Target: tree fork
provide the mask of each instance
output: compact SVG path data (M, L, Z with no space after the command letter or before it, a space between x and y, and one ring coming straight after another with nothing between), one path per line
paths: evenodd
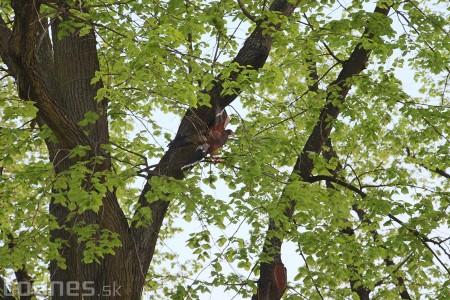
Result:
M150 207L152 212L152 220L148 227L142 228L130 227L130 234L135 242L141 265L141 273L137 273L139 285L143 285L145 278L141 275L146 274L152 259L161 225L167 211L169 203L163 199L150 203L146 201L145 194L151 190L151 184L147 181L139 198L139 204L143 207ZM209 95L211 107L201 106L195 109L189 108L182 120L177 132L177 136L187 136L191 134L199 133L198 128L202 130L207 130L207 125L213 121L216 114L234 101L242 90L237 90L234 94L228 95L222 95L224 80L220 79L220 74L216 79L214 85L210 91L203 91ZM257 26L248 38L232 62L237 64L243 68L249 67L255 70L262 68L269 54L273 40L271 36L263 33L263 26L274 26L275 30L279 30L282 24L280 23L274 25L269 23L264 19L257 21ZM169 149L163 156L149 177L158 175L182 179L184 176L181 168L192 154L196 147L185 147L177 149ZM287 17L291 15L300 2L299 0L293 3L285 0L275 0L270 7L271 11L278 12ZM239 75L241 71L233 71L226 80L235 81Z

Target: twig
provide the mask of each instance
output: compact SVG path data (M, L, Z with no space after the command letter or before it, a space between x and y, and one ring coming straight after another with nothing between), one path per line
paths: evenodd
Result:
M242 11L245 16L252 21L255 22L256 18L256 17L251 15L246 9L241 1L242 0L237 0L238 4Z

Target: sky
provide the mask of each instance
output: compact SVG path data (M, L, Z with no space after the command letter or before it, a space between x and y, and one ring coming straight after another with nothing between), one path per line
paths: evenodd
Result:
M160 267L166 267L175 274L179 273L182 274L181 267L187 260L196 260L196 256L192 254L192 250L185 246L191 232L197 232L202 229L202 224L195 220L189 223L179 218L174 225L184 229L185 231L177 234L174 238L162 241L162 249L165 251L174 252L180 254L176 264L173 268L168 264ZM302 259L295 250L296 246L288 242L284 242L282 250L282 258L284 263L288 270L288 280L293 280L297 270L303 263ZM413 96L419 95L418 86L414 79L414 72L410 69L406 67L395 71L397 76L403 83L404 88ZM158 113L154 114L155 121L174 137L179 125L180 119L177 115ZM213 196L225 200L230 191L222 180L216 183L216 189L212 189L205 183L199 181L199 186ZM221 286L213 289L211 294L203 294L201 300L214 299L243 299L234 292L230 291L225 291ZM242 43L248 34L248 24L239 24L230 21L228 25L231 33L238 25L240 26L237 32L241 37ZM237 226L231 226L223 231L210 228L213 232L212 236L218 236L224 233L229 236L233 234L237 230ZM199 274L196 279L205 280L209 280L211 268L207 268ZM245 119L246 111L242 107L238 99L232 105ZM202 168L202 177L207 178L210 167L209 164L202 164L196 168ZM230 264L231 265L222 264L224 272L236 272L236 265ZM243 223L240 228L240 233L244 238L249 227ZM167 147L167 142L162 136L156 138L158 143ZM204 50L206 55L213 55L215 52L214 46ZM338 19L341 12L338 10L331 9L330 13ZM394 17L394 27L401 32L401 26ZM228 113L233 117L237 118L232 109L228 108ZM142 187L143 181L137 181L134 186L138 187ZM225 56L221 56L219 61L225 61L231 58ZM247 276L249 272L238 270L239 274ZM136 125L136 132L143 128L138 122ZM219 172L216 166L211 166L212 171L215 173ZM340 1L344 6L351 1ZM373 4L366 4L371 11ZM157 163L158 157L149 163ZM233 125L228 128L236 129L237 125ZM212 251L221 251L221 249L213 248ZM152 140L151 135L148 140Z
M189 237L189 233L198 231L202 229L201 224L195 221L188 223L182 220L178 220L175 224L185 229L185 232L177 234L175 238L164 241L164 247L167 250L177 252L180 256L178 260L180 265L185 261L195 258L190 249L186 249L186 241ZM284 242L282 250L282 259L288 270L288 280L293 280L299 267L305 263L296 251L296 246L289 242ZM405 91L407 91L411 97L419 96L419 86L414 79L414 71L407 66L403 68L395 71L396 76L401 80ZM232 291L225 291L221 286L213 289L210 294L204 294L201 298L202 300L211 299L244 299ZM206 184L200 182L199 185L213 196L218 196L222 199L227 198L226 196L230 191L223 182L216 183L217 189L215 190L210 189ZM174 116L167 126L168 130L175 134L177 128L180 120ZM250 274L236 268L236 266L223 264L223 271L237 272L241 275L248 275ZM196 279L204 280L208 280L211 268L207 268L200 273ZM245 116L246 112L242 107L237 99L233 104L240 114ZM392 17L394 23L393 27L401 34L403 31L401 25L395 17ZM337 6L336 10L331 8L330 13L333 17L339 18L341 11ZM206 163L201 166L204 177L208 176L209 167ZM229 235L233 234L235 227L231 227L224 231ZM247 35L246 29L238 31L242 34L242 42ZM366 4L368 11L373 10L373 3ZM243 225L241 229L245 238L245 233L248 226ZM390 60L391 61L397 56L402 55L397 51ZM345 6L350 1L341 1L340 3ZM205 52L213 53L215 49L209 49ZM447 227L442 229L449 234L450 232ZM219 231L212 234L214 236L223 233ZM218 172L214 165L212 168L213 172ZM233 116L233 111L228 109L229 113ZM225 60L230 58L224 57L220 58ZM165 116L161 116L161 120L165 118ZM176 272L176 268L172 270ZM220 251L220 249L215 250Z

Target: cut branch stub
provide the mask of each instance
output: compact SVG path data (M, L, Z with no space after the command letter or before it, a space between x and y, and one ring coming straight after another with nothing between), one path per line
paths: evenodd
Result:
M281 298L281 297L284 293L287 287L287 270L284 266L284 264L280 261L279 261L275 263L273 271L273 278L276 285L276 287L278 291L278 297Z

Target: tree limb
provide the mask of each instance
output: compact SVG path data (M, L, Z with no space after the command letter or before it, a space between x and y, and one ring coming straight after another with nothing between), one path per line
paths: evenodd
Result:
M418 162L416 162L418 165L424 168L429 171L440 175L448 179L450 179L450 174L445 171L441 169L437 168L434 169L429 167L422 163ZM408 157L412 157L413 159L418 160L415 155L416 154L411 154L411 152L409 148L407 146L406 150L407 154Z
M299 156L294 168L297 173L305 180L310 176L314 166L313 162L307 153L320 153L333 128L332 124L337 118L340 112L340 107L334 104L333 100L338 100L340 104L344 102L352 85L347 81L354 76L359 74L366 68L366 64L369 58L371 51L363 47L362 43L358 43L348 59L344 63L343 67L336 80L329 85L326 103L321 112L317 123L307 141L300 156ZM383 8L377 5L373 13L379 13L387 16L390 8ZM363 35L373 39L373 33L371 33L369 28L366 28Z
M357 268L353 262L345 264L347 268L351 273L349 280L350 287L352 291L357 294L360 300L369 300L372 290L368 288L361 283L361 279L363 278L363 273ZM330 137L326 142L326 147L322 153L322 156L329 162L333 159L338 161L337 165L334 170L327 170L332 174L334 179L340 184L344 183L337 179L338 174L343 168L338 156L334 149L331 139ZM355 230L350 226L346 226L345 228L339 229L340 233L346 235L351 239L355 240ZM330 182L332 180L326 180L327 188L330 189L336 189ZM364 214L361 213L360 221L367 221L368 223L372 223L369 221L364 219ZM360 213L357 214L360 216Z
M432 248L427 244L430 242L434 244L440 244L437 242L432 240L426 236L416 229L413 229L409 227L402 221L393 215L392 214L388 214L388 215L390 219L404 227L416 237L418 237L421 243L427 248L446 271L450 276L450 269L447 265L447 264L443 262Z
M338 184L359 194L363 200L367 195L361 190L342 180L337 179L338 174L343 168L341 163L339 162L339 158L332 145L331 138L326 141L327 149L323 152L323 156L329 161L333 158L338 160L338 164L335 170L330 171L333 175L333 179L326 181L328 182L334 180ZM354 279L350 279L351 290L358 294L360 299L369 299L369 297L371 290L361 284L359 285L355 285L356 281ZM396 279L398 281L393 283L400 288L399 296L403 299L411 299L409 293L402 276L397 276ZM368 214L355 203L352 208L357 214L360 221L371 225L373 222L365 216ZM355 233L354 228L348 227L341 232L347 234L353 237ZM374 242L378 241L379 233L374 229L370 231ZM386 267L396 265L391 258L387 257L384 260ZM404 261L397 265L396 269L392 273L396 273L401 267L411 256L410 254ZM353 265L348 268L353 270L362 278L363 275ZM381 245L381 246L387 250L385 246Z
M256 27L231 63L238 66L225 80L218 75L212 88L203 92L209 96L211 106L203 106L188 109L182 120L177 132L176 138L198 134L205 134L214 120L216 114L234 101L242 90L237 88L232 94L223 94L224 82L236 81L244 69L249 68L257 70L263 67L268 56L273 40L270 34L263 32L263 28L270 27L279 30L282 23L272 24L262 18L257 23ZM133 251L137 252L141 263L140 270L135 270L136 280L143 281L152 259L161 226L169 205L169 201L163 199L150 203L146 200L146 194L152 189L151 184L147 181L140 195L138 202L141 207L150 207L152 214L151 223L146 227L137 228L133 225L130 229L130 235L134 243ZM180 179L185 178L181 168L196 149L196 145L176 149L170 147L149 177L158 175ZM271 11L278 12L285 16L290 16L300 1L274 0L270 7Z
M20 300L31 300L32 298L32 282L31 277L28 273L24 265L19 269L14 271L18 285L18 292L20 296ZM14 237L11 233L8 233L7 236L9 240L8 247L11 250L13 250L16 244Z
M14 23L12 33L8 28L4 20L0 17L0 52L3 62L7 65L10 72L14 77L18 87L19 97L24 100L34 101L36 106L39 110L38 115L44 123L48 125L61 143L65 145L68 149L72 149L79 145L89 145L93 151L97 147L91 140L63 109L59 106L55 100L55 96L48 88L43 79L37 58L36 40L39 32L38 27L40 23L38 13L41 2L36 0L32 1L27 1L13 0L12 5L15 15Z
M244 15L249 19L254 22L255 22L256 18L256 17L250 14L246 9L241 0L237 0L239 6Z
M310 153L320 154L333 128L332 124L338 117L341 108L334 103L344 103L351 86L348 80L354 76L360 74L365 68L371 51L363 47L362 43L358 43L348 59L345 62L341 71L336 80L329 85L325 105L322 109L317 123L306 142L302 152L299 156L293 170L293 176L299 175L302 181L307 181L312 175L312 171L314 168L314 162L309 156ZM263 252L272 258L272 262L261 262L260 271L260 279L258 282L258 293L252 296L254 300L267 299L280 299L269 297L274 285L273 280L270 275L275 265L281 261L280 251L283 240L280 236L286 235L277 224L276 220L270 219L265 242ZM283 191L281 204L288 202L284 216L291 220L293 216L296 204L296 199L290 199ZM390 8L383 5L383 2L379 2L373 12L387 16ZM374 35L367 26L363 34L364 37L373 38Z

